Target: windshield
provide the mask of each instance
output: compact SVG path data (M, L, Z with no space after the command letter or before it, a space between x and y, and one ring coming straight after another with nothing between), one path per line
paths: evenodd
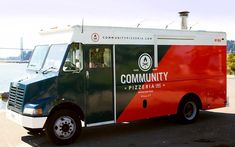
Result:
M48 53L46 60L43 67L43 70L49 70L49 69L51 70L58 71L60 67L64 57L66 50L68 46L68 44L53 44L55 45L51 45L51 46Z
M34 50L31 58L27 68L33 70L39 70L41 69L43 64L48 51L49 47L48 45L38 45L40 46L36 46Z

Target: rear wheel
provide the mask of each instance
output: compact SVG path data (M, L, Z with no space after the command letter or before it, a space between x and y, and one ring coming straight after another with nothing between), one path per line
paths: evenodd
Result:
M79 135L81 131L81 122L78 115L74 111L68 110L58 110L60 111L56 111L49 119L47 123L46 132L50 140L54 143L60 145L68 144L72 143L76 140Z
M177 118L179 122L186 124L192 123L197 120L199 113L199 105L196 99L192 98L185 98L187 99L183 99L180 104L178 109Z

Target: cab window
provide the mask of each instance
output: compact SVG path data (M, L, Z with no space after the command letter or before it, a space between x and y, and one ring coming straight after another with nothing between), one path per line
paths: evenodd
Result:
M65 62L63 66L63 71L67 72L72 71L81 71L83 68L83 54L81 49L80 48L78 43L74 43L72 44L71 44L68 55L67 56Z

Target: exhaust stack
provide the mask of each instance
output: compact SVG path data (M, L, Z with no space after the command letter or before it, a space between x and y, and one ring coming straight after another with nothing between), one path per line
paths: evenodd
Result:
M183 30L187 30L188 29L187 22L188 14L191 12L185 11L181 11L183 12L179 12L181 19L181 29Z

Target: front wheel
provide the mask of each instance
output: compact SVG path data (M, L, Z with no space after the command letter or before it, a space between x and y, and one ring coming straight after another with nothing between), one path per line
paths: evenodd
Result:
M77 138L79 135L81 131L81 122L79 118L78 114L73 111L69 110L58 110L60 111L56 111L52 116L47 119L49 119L47 123L46 132L47 135L52 142L58 145L62 145L69 144L73 143Z
M183 99L180 104L178 110L177 114L177 118L180 123L187 124L192 123L197 120L199 113L199 105L197 101L195 99L191 98L185 98L187 99Z

